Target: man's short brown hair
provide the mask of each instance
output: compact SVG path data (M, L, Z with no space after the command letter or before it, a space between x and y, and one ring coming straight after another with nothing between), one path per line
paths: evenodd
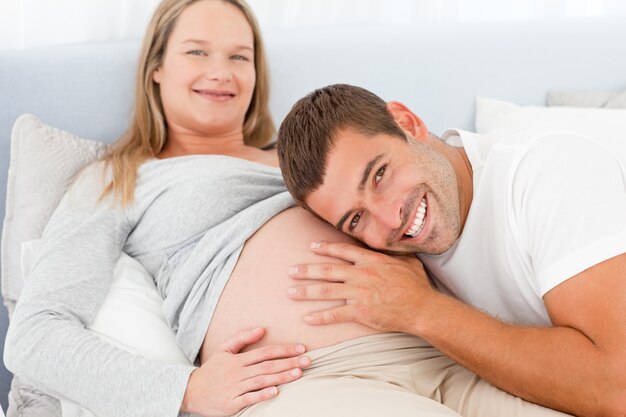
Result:
M298 101L293 107L280 126L278 133L278 151L280 166L287 188L297 202L307 207L304 200L322 184L326 171L326 160L335 136L340 130L351 129L370 138L379 134L387 134L407 140L404 134L386 107L386 102L366 89L345 84L335 84L314 91Z

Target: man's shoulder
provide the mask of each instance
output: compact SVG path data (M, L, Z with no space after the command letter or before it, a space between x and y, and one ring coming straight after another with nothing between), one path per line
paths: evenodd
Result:
M524 128L511 128L495 130L486 134L480 134L459 130L447 130L442 139L452 146L463 146L474 166L486 163L489 159L500 158L511 158L517 155L522 155L548 142L555 143L559 142L564 146L575 137L575 133L561 130L547 129L536 126L531 126Z
M480 194L478 189L497 190L504 195L510 192L525 192L529 186L543 188L580 180L582 176L594 175L599 180L610 176L626 178L626 163L614 152L600 141L582 134L559 129L539 129L531 126L530 128L496 132L487 135L474 137L475 142L485 141L486 145L473 145L474 151L479 157L470 158L475 175L476 194ZM468 156L473 153L468 150Z
M494 148L503 149L519 152L526 152L532 149L541 148L545 145L553 145L557 147L561 146L563 149L574 148L576 149L581 148L596 149L600 148L612 150L614 147L602 135L591 135L573 130L548 124L538 124L529 126L522 128L500 129L484 135L479 135L481 141L490 142Z
M525 161L534 160L548 162L553 160L566 159L577 161L586 159L590 156L620 161L622 164L626 162L626 158L599 138L564 129L556 129L537 126L532 126L527 128L497 131L480 137L490 146L485 154L485 160L491 159L504 158L508 159L510 164L516 165Z

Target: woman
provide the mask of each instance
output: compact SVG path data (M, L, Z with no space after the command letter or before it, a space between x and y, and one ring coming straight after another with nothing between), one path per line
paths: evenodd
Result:
M256 24L245 3L235 0L165 0L155 13L143 45L138 73L135 114L129 131L102 161L85 169L57 210L44 232L42 249L13 318L5 352L7 365L18 375L48 391L71 399L100 415L119 416L177 415L180 410L207 415L232 415L243 407L278 395L276 386L298 378L311 361L302 355L305 347L313 349L374 332L354 323L325 328L309 328L300 320L306 308L286 298L288 264L313 259L306 245L313 239L347 239L302 210L295 208L282 183L275 151L260 149L274 133L268 110L268 80L263 47ZM94 317L108 289L113 267L122 250L137 258L153 274L164 301L165 314L190 361L199 360L200 367L156 363L131 355L105 343L84 329ZM261 328L246 330L233 337L236 329Z

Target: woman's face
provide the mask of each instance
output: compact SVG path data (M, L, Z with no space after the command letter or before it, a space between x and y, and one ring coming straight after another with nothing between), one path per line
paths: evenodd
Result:
M243 13L234 6L219 0L202 0L189 5L180 15L169 38L161 65L153 74L153 81L159 84L161 97L169 132L207 136L221 136L241 132L246 112L250 104L255 86L254 37L252 30Z

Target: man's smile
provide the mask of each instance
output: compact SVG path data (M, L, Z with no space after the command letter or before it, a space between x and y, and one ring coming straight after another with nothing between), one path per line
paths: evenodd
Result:
M415 212L413 220L409 225L409 227L403 235L409 238L413 238L417 236L423 229L425 222L426 215L427 211L427 203L425 195L420 201Z

